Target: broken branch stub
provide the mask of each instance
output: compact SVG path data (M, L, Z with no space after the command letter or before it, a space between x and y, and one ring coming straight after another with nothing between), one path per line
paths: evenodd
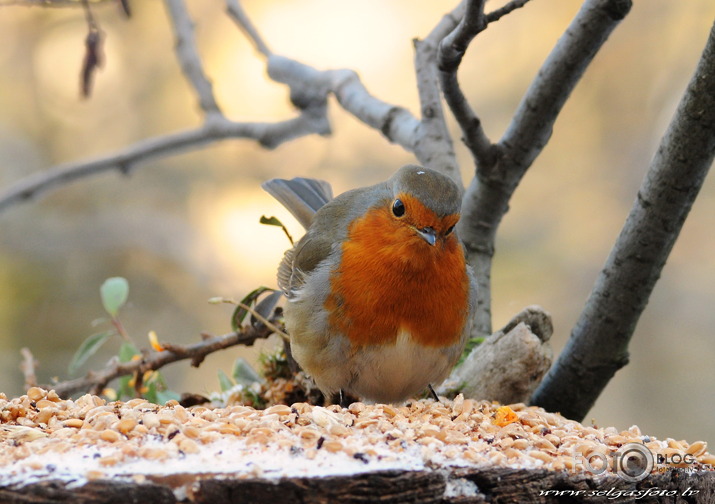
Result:
M553 355L549 342L553 329L550 315L538 306L529 306L518 314L501 330L491 335L468 356L462 364L453 371L449 379L453 383L464 384L460 391L467 397L482 400L496 401L503 404L526 402L541 381L552 363Z

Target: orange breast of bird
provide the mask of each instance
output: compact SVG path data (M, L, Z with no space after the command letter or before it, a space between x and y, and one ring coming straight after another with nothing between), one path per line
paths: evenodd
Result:
M456 344L460 340L469 312L469 285L463 249L454 233L441 237L433 247L417 235L414 229L395 219L386 204L372 209L350 225L347 239L343 242L341 260L331 274L331 293L325 302L330 328L346 336L353 346L388 344L394 344L400 332L407 332L414 342L429 347L437 348ZM439 218L430 210L417 202L410 202L411 208L419 208L419 220L442 232L458 222L458 214Z

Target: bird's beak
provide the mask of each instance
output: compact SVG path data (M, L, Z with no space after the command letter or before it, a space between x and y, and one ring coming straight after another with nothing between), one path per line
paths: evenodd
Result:
M437 237L435 229L431 227L427 227L420 229L415 229L418 235L426 241L429 245L434 246L436 242Z

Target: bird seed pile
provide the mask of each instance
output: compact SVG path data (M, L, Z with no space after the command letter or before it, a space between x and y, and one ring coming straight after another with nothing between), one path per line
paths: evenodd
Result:
M239 478L269 478L337 475L389 469L420 470L459 466L533 468L575 472L583 470L580 460L595 451L611 455L625 443L639 442L671 462L688 454L699 469L712 469L715 456L706 451L706 443L656 439L642 434L636 426L620 432L613 427L601 428L586 426L536 407L519 404L505 406L458 397L451 401L420 400L401 406L354 403L347 408L313 406L303 403L276 405L262 411L240 405L221 408L198 407L184 408L173 400L162 407L138 398L127 402L107 402L98 396L86 395L74 400L61 400L54 392L32 387L26 395L10 400L0 393L0 484L22 484L50 478L78 482L104 478L122 478L139 483L154 475L187 474L216 475L227 474Z

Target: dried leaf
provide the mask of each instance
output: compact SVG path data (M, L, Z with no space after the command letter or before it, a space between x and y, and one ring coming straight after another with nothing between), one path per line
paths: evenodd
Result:
M131 11L129 3L129 0L120 0L120 4L123 11L128 18L131 17Z
M95 28L91 28L85 40L85 54L82 66L81 77L81 95L86 98L90 96L92 87L93 77L96 70L103 64L103 60L101 48L102 41L102 32Z
M158 337L155 331L151 330L153 331L149 331L148 336L149 341L151 346L155 351L160 352L164 351L165 350L159 342Z
M502 406L497 409L494 420L491 422L495 425L502 427L518 421L518 417L514 411L508 406Z

